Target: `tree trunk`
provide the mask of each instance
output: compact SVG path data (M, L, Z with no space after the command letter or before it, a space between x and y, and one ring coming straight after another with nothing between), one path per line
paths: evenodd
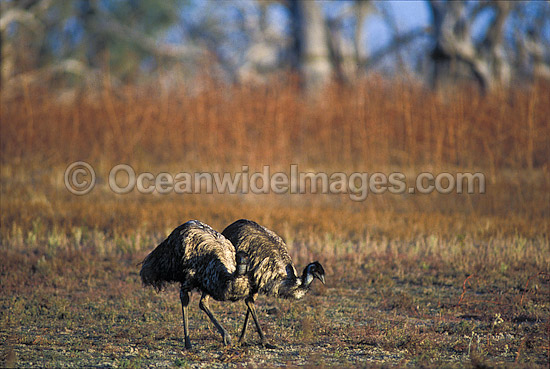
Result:
M314 91L320 88L330 79L332 72L332 68L327 39L327 34L325 22L322 12L316 0L292 0L290 4L293 25L295 58L294 62L296 68L302 76L303 85L307 91Z

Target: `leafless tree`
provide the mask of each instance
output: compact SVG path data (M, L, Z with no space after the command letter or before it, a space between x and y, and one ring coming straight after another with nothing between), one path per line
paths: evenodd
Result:
M253 0L233 2L212 1L180 4L173 0L144 0L139 4L165 2L178 10L169 12L168 21L163 18L153 27L146 28L150 14L132 11L134 5L128 1L104 2L97 0L78 0L70 3L60 0L23 0L0 2L0 20L2 67L2 93L35 81L62 81L68 77L88 83L98 79L108 62L111 81L150 77L142 71L143 60L149 60L156 67L185 74L206 71L229 81L266 81L270 75L290 68L300 73L305 91L318 91L330 79L353 82L360 76L381 67L393 74L412 71L435 87L447 87L463 80L474 80L486 91L513 81L550 77L550 1L526 1L518 2L487 0L466 1L426 0L431 17L430 22L411 29L402 29L392 6L386 2L367 0L345 0L330 2L315 0ZM374 50L368 47L376 35L368 34L365 25L373 15L386 24L390 41ZM68 19L76 20L81 30L80 42L65 27ZM167 42L159 30L180 31L179 41ZM51 39L60 40L61 47L52 46ZM118 12L105 4L119 6ZM116 53L120 60L112 61ZM132 15L126 16L128 8Z
M517 55L522 53L527 54L532 58L533 67L539 72L545 70L544 64L548 65L548 59L545 63L542 39L544 17L539 18L539 22L534 22L528 31L517 28L514 30L516 41L515 45L511 45L506 41L507 22L510 18L517 17L524 6L533 5L521 2L495 1L482 1L470 2L430 0L429 4L433 22L433 34L434 44L431 54L433 65L432 83L435 87L446 86L465 78L474 78L485 92L499 86L508 85L514 76L518 76L524 67L518 62ZM483 30L476 29L476 24L484 15L486 24ZM541 8L549 8L547 4ZM548 10L542 10L548 14ZM530 44L530 40L536 41Z
M313 90L324 84L331 77L332 69L326 31L325 19L323 14L317 1L295 0L290 0L290 10L292 17L292 22L294 42L294 47L296 55L296 65L303 77L306 89Z

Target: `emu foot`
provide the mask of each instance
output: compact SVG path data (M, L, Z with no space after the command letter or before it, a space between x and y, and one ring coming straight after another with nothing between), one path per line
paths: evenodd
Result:
M226 332L223 336L222 339L223 337L223 342L224 346L230 346L231 344L231 339L230 335Z
M185 347L188 351L189 350L193 347L192 346L190 341L187 337L185 340Z

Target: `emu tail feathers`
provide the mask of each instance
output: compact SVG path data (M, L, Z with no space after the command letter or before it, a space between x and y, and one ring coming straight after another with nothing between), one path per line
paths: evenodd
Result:
M163 289L168 284L174 282L181 281L181 277L182 269L180 263L181 257L178 257L177 252L169 237L159 245L146 257L142 263L142 267L140 272L140 276L143 284L152 286L159 291Z

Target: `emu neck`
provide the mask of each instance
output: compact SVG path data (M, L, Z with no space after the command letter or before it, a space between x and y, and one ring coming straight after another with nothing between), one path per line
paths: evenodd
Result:
M309 272L307 267L306 267L303 272L301 279L302 284L302 288L307 289L308 289L312 282L314 278L312 274L310 273Z
M240 276L244 276L247 272L247 265L245 264L238 264L234 275L236 277Z

